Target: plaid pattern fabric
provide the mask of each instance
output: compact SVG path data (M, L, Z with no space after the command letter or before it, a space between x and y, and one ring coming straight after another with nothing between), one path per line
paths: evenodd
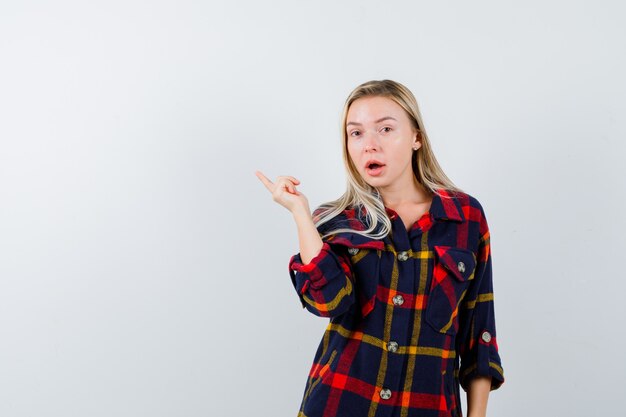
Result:
M484 211L477 199L465 193L453 193L440 189L434 196L430 209L407 231L401 219L393 209L386 208L393 225L393 231L383 240L375 240L351 232L334 234L324 239L321 252L307 264L303 264L299 253L290 257L289 266L291 280L303 307L315 315L330 319L314 358L307 380L299 413L299 417L361 417L462 416L459 386L466 390L471 379L479 375L492 376L492 390L499 388L504 380L496 339L489 230ZM331 221L321 226L317 232L343 227L365 230L363 211L347 209Z

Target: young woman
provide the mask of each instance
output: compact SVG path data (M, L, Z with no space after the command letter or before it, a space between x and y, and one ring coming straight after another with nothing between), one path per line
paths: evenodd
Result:
M296 188L301 182L292 176L279 176L274 183L257 170L257 175L272 194L273 200L290 210L297 225L300 249L289 261L290 276L303 307L315 315L331 318L312 362L298 416L318 417L418 417L462 416L459 385L467 391L468 417L485 417L489 392L500 387L504 380L496 339L489 230L484 211L478 200L454 186L441 169L434 155L414 96L405 86L390 80L366 82L351 92L344 106L342 131L343 155L347 176L347 191L338 199L321 205L311 214L306 197Z

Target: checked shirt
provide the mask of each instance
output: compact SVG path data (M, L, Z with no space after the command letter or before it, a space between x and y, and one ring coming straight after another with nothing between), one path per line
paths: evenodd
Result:
M492 390L498 389L504 380L496 338L489 229L483 208L476 198L465 193L440 189L434 194L430 208L407 230L398 214L390 208L385 208L392 223L392 232L383 239L374 239L351 232L336 233L324 238L322 250L306 265L297 253L288 261L291 280L303 307L315 315L330 319L316 353L307 379L298 417L427 417L462 416L459 386L467 391L470 380L477 376L491 376ZM342 227L358 230L366 229L364 209L349 208L318 228L319 234Z

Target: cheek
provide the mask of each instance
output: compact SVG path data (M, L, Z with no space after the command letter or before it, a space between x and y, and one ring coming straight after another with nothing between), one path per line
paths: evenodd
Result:
M349 145L347 147L348 155L354 165L358 168L359 165L357 155L359 154L358 153L354 147Z
M409 167L411 163L410 159L404 158L399 155L395 155L392 157L388 157L387 162L388 170L392 172L402 172L406 168L408 164Z

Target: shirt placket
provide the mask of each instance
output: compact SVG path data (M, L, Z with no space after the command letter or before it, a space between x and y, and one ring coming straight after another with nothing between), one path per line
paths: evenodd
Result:
M391 241L389 241L391 251L387 252L387 256L393 256L393 267L397 272L398 276L396 288L391 288L393 294L392 301L393 307L388 340L384 340L387 357L387 371L385 375L383 386L379 393L382 404L389 403L399 404L399 398L394 399L393 397L402 395L405 383L403 379L407 365L408 354L411 337L411 322L416 310L407 307L407 299L401 294L415 295L416 281L420 262L414 258L414 252L411 246L409 236L403 223L399 216L395 215L392 219L392 232ZM410 234L421 233L421 231L413 229Z

